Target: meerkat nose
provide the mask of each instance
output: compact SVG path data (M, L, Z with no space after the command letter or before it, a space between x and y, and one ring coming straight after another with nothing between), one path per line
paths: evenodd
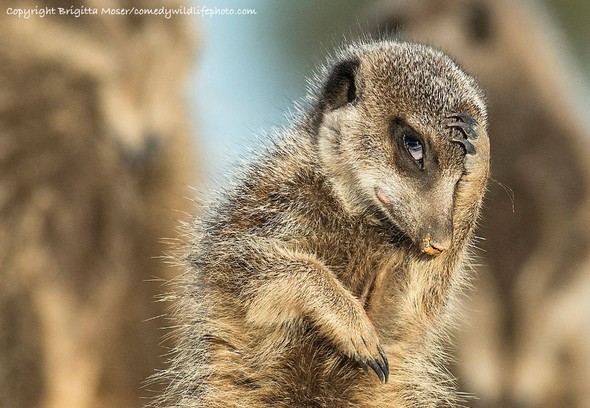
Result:
M421 248L422 252L432 256L438 256L443 252L449 249L451 242L451 238L441 238L437 239L433 238L429 232L423 239L421 244Z

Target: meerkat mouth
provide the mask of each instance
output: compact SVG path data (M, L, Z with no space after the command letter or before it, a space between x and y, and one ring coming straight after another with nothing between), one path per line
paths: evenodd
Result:
M388 231L388 233L391 237L393 242L400 244L404 243L409 246L414 245L414 241L404 230L391 216L389 211L393 204L393 199L384 192L384 191L377 187L374 190L378 201L381 203L381 206L375 205L374 207L379 214L378 219L379 217L381 223Z
M443 253L447 249L446 244L433 243L431 234L427 234L423 239L420 246L421 251L429 255L433 256L437 256Z

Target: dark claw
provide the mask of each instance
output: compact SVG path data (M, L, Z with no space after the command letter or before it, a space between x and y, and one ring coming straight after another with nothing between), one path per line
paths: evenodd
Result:
M464 112L461 112L457 113L452 113L445 116L448 118L453 118L458 119L467 124L471 126L474 126L478 124L477 120L476 120L470 115Z
M356 360L358 364L359 364L366 374L368 374L368 367L366 363L359 357L356 357Z
M388 359L384 351L381 347L382 346L378 346L379 353L383 362L384 362L385 370L384 369L385 377L385 382L389 381L388 380L390 370L389 369L389 364Z
M474 128L477 124L477 121L467 113L461 112L459 113L452 113L446 116L448 119L456 119L455 121L447 122L445 126L452 128L458 128L465 137L454 137L452 141L462 144L469 155L475 155L476 151L475 146L470 141L478 138L478 134Z
M369 359L365 362L362 362L362 366L366 367L367 364L373 369L379 378L382 383L387 383L388 381L390 371L389 368L389 363L386 355L383 349L379 345L378 349L380 357L379 359Z
M465 135L468 139L477 139L478 135L476 131L474 130L472 125L463 122L459 122L457 121L455 122L447 123L448 128L449 127L456 127L461 129L461 130Z
M379 359L367 359L365 360L358 356L354 356L356 361L364 371L368 374L368 367L369 365L379 378L382 383L387 383L389 376L389 363L386 355L383 349L378 345L378 350L380 357Z
M379 378L382 383L386 382L385 372L384 374L383 369L381 366L376 360L370 359L368 361L367 359L367 364L373 369Z
M476 151L474 146L469 140L461 138L453 138L452 141L460 143L465 147L466 153L472 155L476 154Z

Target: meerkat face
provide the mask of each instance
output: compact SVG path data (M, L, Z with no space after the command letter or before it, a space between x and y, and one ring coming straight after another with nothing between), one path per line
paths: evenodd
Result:
M472 78L459 69L450 59L441 53L420 45L403 43L379 43L353 52L333 68L326 81L320 103L321 117L318 121L318 143L321 159L341 200L353 211L365 212L369 209L377 209L406 237L423 252L430 255L437 255L451 247L453 234L454 198L457 184L464 172L464 157L469 146L453 142L448 125L448 115L461 111L481 122L485 122L485 106L479 89Z

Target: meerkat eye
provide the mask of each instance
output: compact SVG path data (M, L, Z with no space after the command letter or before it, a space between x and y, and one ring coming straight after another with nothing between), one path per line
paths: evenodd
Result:
M404 135L404 145L406 149L414 161L415 161L419 164L420 168L423 168L424 149L421 141L411 136Z

